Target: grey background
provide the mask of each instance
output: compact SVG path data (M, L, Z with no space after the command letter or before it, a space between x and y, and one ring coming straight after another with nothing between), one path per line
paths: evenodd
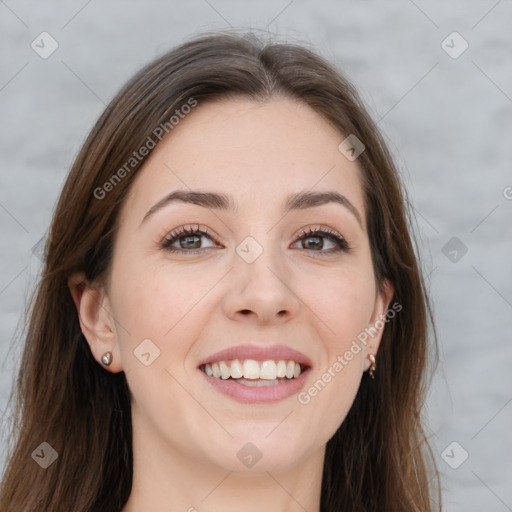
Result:
M512 303L512 187L511 159L512 93L512 4L510 0L419 1L265 1L193 0L186 2L146 1L55 1L48 2L0 0L0 131L1 135L0 212L0 410L3 419L1 437L4 455L7 398L20 353L20 343L13 336L23 325L23 313L40 267L33 249L47 229L53 207L73 158L98 115L122 84L143 64L185 39L201 31L232 26L264 29L310 43L354 81L384 134L403 173L416 214L421 256L433 298L442 358L433 380L426 410L428 430L443 481L444 511L451 512L473 510L512 511L512 433L511 313ZM48 59L42 59L30 45L42 31L48 31L60 46ZM458 31L470 47L456 59L449 56L441 45L453 52L463 48L451 32ZM458 242L445 245L455 236ZM464 450L470 455L463 463Z

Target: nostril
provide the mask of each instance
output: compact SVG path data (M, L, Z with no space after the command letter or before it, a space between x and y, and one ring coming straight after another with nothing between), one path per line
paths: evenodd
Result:
M251 312L250 310L246 309L242 310L241 309L241 313L245 315L250 314Z

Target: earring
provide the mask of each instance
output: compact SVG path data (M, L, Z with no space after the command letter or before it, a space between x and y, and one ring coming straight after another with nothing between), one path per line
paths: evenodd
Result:
M371 360L371 365L368 371L371 378L374 379L374 372L376 368L376 360L374 355L370 354L369 356L370 362Z
M112 361L112 353L110 352L106 352L106 353L102 355L101 359L102 363L106 366L110 366L110 365Z

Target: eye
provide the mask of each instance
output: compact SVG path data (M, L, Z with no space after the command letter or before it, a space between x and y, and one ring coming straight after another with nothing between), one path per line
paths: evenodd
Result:
M187 226L183 226L178 228L167 235L161 244L162 248L170 252L187 252L191 253L196 252L200 252L200 250L216 246L215 242L206 229L203 230L198 226L194 228ZM205 246L202 239L207 238L212 244Z
M169 252L178 253L199 253L206 249L218 247L213 237L209 234L207 229L201 229L198 224L195 228L188 226L183 226L174 230L167 235L161 243L161 247ZM299 239L294 245L301 243L301 247L297 247L312 252L327 254L342 252L349 252L350 248L347 242L343 236L327 227L322 226L314 229L308 228L301 231L299 235ZM209 244L205 245L203 240L208 240Z
M347 242L343 236L327 227L322 226L315 229L309 228L300 232L299 239L296 244L301 243L301 248L309 251L325 253L329 254L336 253L341 251L345 252L349 252L350 248ZM325 241L327 238L327 244Z

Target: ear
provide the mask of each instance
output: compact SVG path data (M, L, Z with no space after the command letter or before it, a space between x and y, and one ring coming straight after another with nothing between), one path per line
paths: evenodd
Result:
M387 317L386 317L394 292L394 288L392 284L388 279L384 279L377 291L374 307L367 332L371 333L365 346L366 350L365 356L369 354L376 356L382 337ZM371 363L368 357L365 357L364 361L364 371L369 370Z
M116 336L115 325L111 310L109 299L103 286L89 284L83 272L73 274L68 279L68 285L77 310L81 329L90 347L92 353L97 362L105 369L114 373L122 371L121 359ZM104 365L101 360L102 355L110 351L112 355L112 362L110 366Z

